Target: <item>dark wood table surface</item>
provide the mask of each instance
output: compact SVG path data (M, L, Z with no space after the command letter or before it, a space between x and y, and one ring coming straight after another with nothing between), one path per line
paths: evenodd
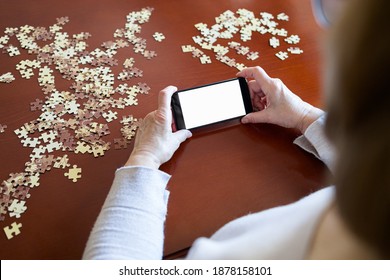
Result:
M182 53L181 45L196 45L191 38L200 34L194 25L201 22L211 25L215 24L215 18L228 9L234 12L241 8L253 11L258 18L260 12L268 12L275 15L284 12L289 16L289 21L281 23L290 34L298 34L302 40L298 45L305 53L291 56L283 62L273 54L290 46L286 44L277 49L270 48L268 41L271 35L254 34L249 42L241 42L238 35L233 39L260 53L259 59L253 61L231 54L247 66L261 65L271 76L281 78L292 91L311 104L322 107L321 90L323 32L315 23L309 0L210 1L206 0L156 1L101 0L63 1L0 1L0 38L7 27L20 27L26 25L47 27L56 23L56 18L68 16L70 20L63 28L69 35L88 31L92 36L87 40L90 51L101 46L104 41L115 40L114 31L125 26L127 14L149 6L154 8L149 22L143 24L140 36L147 40L147 48L156 51L157 57L149 60L134 52L132 47L121 49L116 56L120 65L112 67L114 73L119 73L126 58L134 57L136 67L143 71L143 76L126 81L129 85L145 81L151 89L148 95L138 95L138 106L130 106L118 111L119 118L109 124L111 134L104 137L108 142L120 136L120 117L131 114L140 119L156 108L158 91L168 85L185 88L234 77L238 70L216 60L210 51L206 52L212 57L212 63L203 65L189 53ZM238 124L224 129L198 134L181 146L170 162L162 166L162 170L172 175L169 186L171 193L165 231L165 256L169 258L179 255L186 250L197 237L210 235L227 222L237 217L294 201L324 186L327 170L322 163L292 143L298 133L294 131L267 124L249 125ZM68 153L70 163L82 167L82 176L75 184L63 175L67 169L51 169L40 176L40 185L29 190L30 197L24 199L27 210L18 218L5 215L1 223L0 244L0 259L80 259L88 236L112 182L115 170L125 162L132 149L131 143L127 149L116 150L112 147L100 158L90 154L56 151L51 153L57 157ZM34 59L33 55L21 49L21 55L11 57L6 53L0 54L0 75L11 71L17 80L10 83L0 83L0 125L7 125L5 132L0 134L0 181L8 180L10 173L23 172L33 148L23 147L14 130L39 117L39 112L30 110L30 103L37 99L43 100L45 96L37 81L37 74L29 80L23 79L14 66L23 59ZM21 233L8 241L2 229L14 223L22 223ZM54 71L57 89L69 90L69 83ZM152 34L156 31L164 34L166 38L161 42L154 41ZM98 123L107 123L101 117ZM227 40L216 43L228 44Z

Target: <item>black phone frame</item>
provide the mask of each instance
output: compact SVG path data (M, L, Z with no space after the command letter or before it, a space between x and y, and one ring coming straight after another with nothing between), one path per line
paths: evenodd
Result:
M241 93L246 113L247 114L253 112L253 108L252 104L248 85L246 79L241 77L237 77L239 78L234 78L203 85L195 87L179 90L173 94L171 102L171 106L173 115L174 123L175 121L176 130L186 129L182 110L178 93L199 88L211 86L222 83L229 82L234 80L238 80L240 85ZM207 127L212 125L237 119L243 117L244 115L232 118L196 127L190 129L190 131L195 131L200 128Z

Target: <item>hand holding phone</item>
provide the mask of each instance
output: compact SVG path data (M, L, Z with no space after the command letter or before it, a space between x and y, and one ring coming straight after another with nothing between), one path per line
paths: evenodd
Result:
M201 86L178 91L173 94L171 106L172 106L173 114L177 129L188 129L190 130L225 121L240 118L253 111L248 85L244 78L240 77L232 79Z
M237 74L239 76L249 79L248 85L251 91L253 106L257 112L246 115L242 120L243 123L268 123L277 125L288 128L298 129L303 134L311 123L318 119L318 118L325 113L320 109L315 107L304 101L297 95L292 92L281 80L271 78L260 66L247 68Z
M180 144L193 135L187 130L183 130L172 132L171 126L172 122L171 105L171 98L173 93L177 91L177 87L170 86L160 91L158 101L158 106L157 110L150 112L143 120L140 125L135 138L133 150L125 166L143 166L158 169L160 165L168 161L173 156L174 152L178 149Z

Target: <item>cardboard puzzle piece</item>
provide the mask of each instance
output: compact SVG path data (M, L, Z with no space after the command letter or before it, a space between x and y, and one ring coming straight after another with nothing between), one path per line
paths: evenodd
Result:
M22 200L26 200L25 199L30 197L31 195L30 196L29 192L31 188L26 186L19 186L14 189L12 197L20 199Z
M123 126L121 129L121 132L123 137L125 141L131 141L134 137L136 133L136 131L139 126L141 122L141 120L139 120L131 115L128 116L123 118L121 122ZM122 141L118 140L117 139L116 146L117 144L116 148L119 148L121 144L122 145L124 146L124 143L118 143Z
M154 51L145 50L145 53L144 51L143 56L149 60L157 56L157 53Z
M22 214L27 210L27 206L25 206L26 201L21 201L17 199L14 199L11 204L8 208L10 218L15 216L16 218L20 218L21 214Z
M250 60L255 60L259 58L259 53L257 52L251 52L247 54L247 59Z
M7 125L4 125L0 124L0 133L4 133L6 128L7 128Z
M13 188L18 186L21 185L28 185L28 181L29 179L26 173L22 172L20 173L12 173L11 172L10 177L7 181L10 185L8 185L8 190L9 192L5 194L9 194L11 193ZM11 189L10 187L12 185Z
M118 118L117 115L119 113L115 112L114 112L110 110L109 111L102 114L102 115L106 120L107 122L111 122L116 119Z
M121 149L126 149L127 147L127 140L123 138L115 138L114 141L114 149L118 150Z
M77 165L73 165L73 167L69 169L67 173L64 173L64 175L74 182L74 183L78 181L81 177L81 173L82 169L77 167Z
M91 150L91 146L86 143L82 141L78 141L77 144L77 145L74 151L76 154L79 153L85 154L87 152L89 153Z
M21 127L18 129L14 130L14 132L18 137L19 138L26 138L28 136L28 132L25 127L21 126L23 127Z
M280 42L279 39L275 38L277 37L273 37L269 40L270 46L273 46L271 47L276 48L280 46Z
M21 54L18 48L12 45L9 45L7 49L9 56L14 57L12 56L17 56Z
M6 35L2 36L0 38L0 44L4 45L8 43L9 41L9 39L10 37ZM8 33L6 32L5 32L6 34Z
M60 150L62 147L62 143L61 143L57 141L52 141L47 144L46 143L45 149L46 149L48 153L50 153L54 151Z
M297 35L292 35L287 38L285 38L285 41L289 44L298 44L300 41L300 37Z
M30 175L30 179L29 186L31 188L38 187L40 185L39 180L40 178L39 173L34 174Z
M61 168L63 169L70 166L69 162L69 158L67 154L65 154L65 155L61 157L57 157L57 158L53 166L55 168Z
M155 32L153 35L154 39L159 42L161 42L165 39L165 35L164 34L159 32Z
M134 65L134 58L127 58L123 64L124 68L132 68Z
M0 209L0 221L4 221L6 217L6 215L8 212L7 210L7 206L2 206L1 204Z
M202 64L210 64L211 62L211 58L209 56L205 55L204 55L200 57L200 60Z
M291 54L299 54L303 53L303 49L302 51L299 47L291 47L287 49Z
M288 15L284 13L281 13L277 15L277 19L280 20L285 21L289 21L289 17Z
M54 141L58 134L56 134L58 133L52 130L42 133L40 137L39 138L43 140L44 143L46 143Z
M2 75L0 75L0 82L5 83L10 83L15 80L15 78L11 72L8 72Z
M139 93L144 94L148 94L150 90L150 87L145 83L141 83L141 82L137 84L137 87L139 91Z
M20 73L22 77L22 78L26 79L30 79L33 75L34 76L33 70L30 68L26 68L28 69L21 70Z
M104 156L105 150L106 149L102 146L98 145L95 145L91 147L93 155L95 156L93 157L97 157Z
M192 52L193 51L195 47L194 47L190 45L183 45L182 47L182 51L185 52Z
M21 142L25 148L26 147L35 148L37 146L41 143L39 139L37 138L31 138L27 137L23 139L22 138Z
M288 53L283 51L281 51L275 54L275 56L277 56L280 60L284 60L288 58Z
M240 47L236 50L237 52L237 54L241 55L245 55L250 52L250 49L247 47L242 46Z
M192 52L192 56L195 58L198 58L202 56L203 54L204 56L204 52L199 49L195 48Z
M42 100L38 99L36 99L36 100L30 103L30 110L33 111L41 110L43 106L43 102L44 103Z
M7 238L7 239L11 239L16 236L20 234L21 233L20 228L22 227L22 223L18 223L14 222L11 225L11 226L4 227L3 229Z

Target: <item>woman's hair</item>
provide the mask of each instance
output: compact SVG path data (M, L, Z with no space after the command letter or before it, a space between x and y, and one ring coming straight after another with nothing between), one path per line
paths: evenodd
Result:
M326 128L327 134L336 147L338 153L335 176L337 205L343 219L352 231L359 237L371 245L381 254L381 258L390 258L390 252L390 0L352 0L342 18L331 34L328 57L328 66L326 76L325 91L327 99L328 113Z

